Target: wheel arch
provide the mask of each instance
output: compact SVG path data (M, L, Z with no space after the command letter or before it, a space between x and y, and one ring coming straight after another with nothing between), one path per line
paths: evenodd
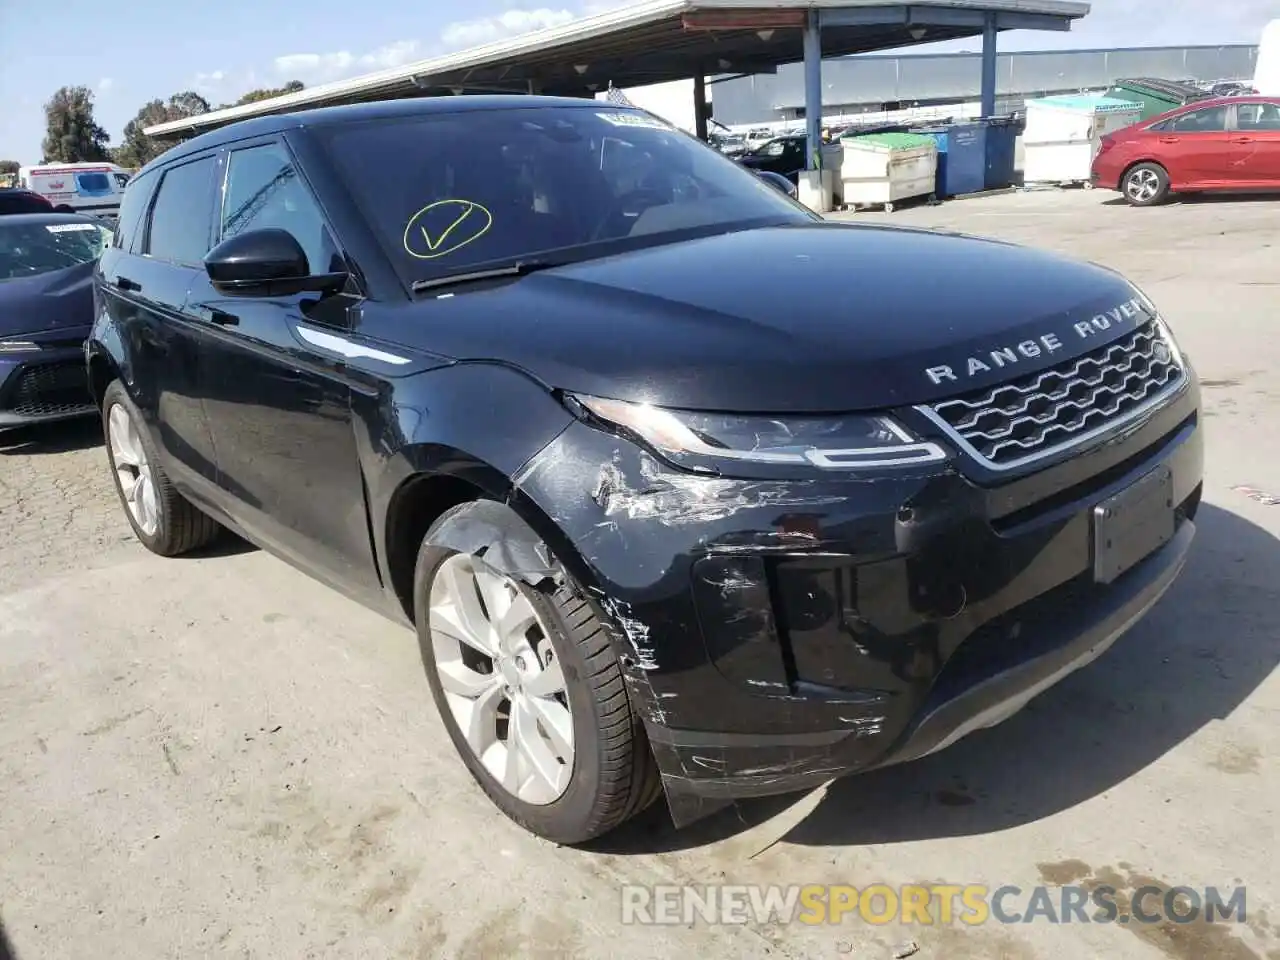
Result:
M389 498L381 526L388 582L406 618L412 623L415 616L414 580L417 555L429 531L444 514L463 503L488 502L494 506L458 523L442 525L433 535L433 543L461 551L483 551L504 572L536 584L558 574L557 562L584 588L595 582L585 561L549 515L510 478L494 466L461 451L437 446L424 446L404 451L414 469L398 483Z

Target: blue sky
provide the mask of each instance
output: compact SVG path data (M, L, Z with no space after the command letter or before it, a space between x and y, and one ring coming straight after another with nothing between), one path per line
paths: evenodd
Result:
M165 0L134 0L122 6L87 0L62 0L52 8L0 1L0 158L38 162L44 122L42 104L61 85L82 84L95 89L97 118L117 144L124 125L147 100L194 88L216 105L256 87L277 85L293 78L311 84L396 65L568 20L591 11L626 5L625 0L447 0L404 5L366 3L353 8L349 0L226 0L201 8ZM1131 45L1256 42L1267 19L1280 16L1280 0L1094 0L1093 13L1068 34L1005 34L1000 42L1005 49Z

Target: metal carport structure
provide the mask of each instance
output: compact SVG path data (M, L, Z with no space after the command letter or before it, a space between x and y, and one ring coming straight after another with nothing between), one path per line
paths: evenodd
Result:
M983 114L995 111L997 33L1014 29L1064 31L1089 12L1089 4L1072 0L923 0L911 3L886 3L881 0L649 0L538 32L253 103L223 109L146 128L145 134L161 139L192 135L245 118L310 108L374 100L485 92L535 93L589 97L610 86L629 87L693 78L699 136L706 134L706 78L767 73L784 64L803 61L810 165L815 163L821 138L822 98L821 59L975 36L983 36Z

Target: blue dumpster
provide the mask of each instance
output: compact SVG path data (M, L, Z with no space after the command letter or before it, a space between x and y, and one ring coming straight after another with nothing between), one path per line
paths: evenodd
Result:
M986 128L986 156L985 189L1002 189L1012 186L1015 181L1016 153L1016 141L1022 127L1015 117L994 117L983 121Z
M945 125L914 128L912 132L932 136L938 144L937 196L941 198L980 192L986 188L986 151L987 129L985 124L974 122L964 122Z

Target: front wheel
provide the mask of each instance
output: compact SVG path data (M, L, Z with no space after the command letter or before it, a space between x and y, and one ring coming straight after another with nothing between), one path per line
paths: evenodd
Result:
M634 707L606 629L577 589L568 582L540 589L502 573L479 556L432 545L430 532L419 552L414 591L418 635L427 679L450 738L476 781L501 811L531 832L560 844L580 844L608 832L651 804L661 793L660 781L641 721ZM461 513L493 508L491 504L471 503L447 512L432 529Z
M1160 164L1150 163L1141 163L1127 171L1120 186L1126 201L1131 205L1141 207L1153 206L1162 203L1168 196L1170 189L1170 180L1167 172Z

